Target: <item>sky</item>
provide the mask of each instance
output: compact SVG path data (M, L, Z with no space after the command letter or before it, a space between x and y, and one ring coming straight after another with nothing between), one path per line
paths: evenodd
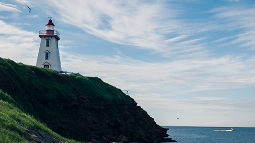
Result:
M89 0L0 0L0 57L7 58L30 65L35 65L39 49L40 39L38 35L38 30L44 30L49 17L52 17L56 29L60 34L59 48L62 67L64 71L79 73L86 76L100 77L104 81L117 87L128 93L160 126L241 126L255 126L255 96L254 92L255 74L254 70L255 22L255 1L251 0L136 0L129 1L123 0L99 0L95 1ZM31 8L30 14L27 6Z

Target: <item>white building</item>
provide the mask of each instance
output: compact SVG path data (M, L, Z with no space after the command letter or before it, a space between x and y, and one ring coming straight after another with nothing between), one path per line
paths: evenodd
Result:
M58 32L55 30L54 29L54 25L51 19L49 19L47 24L46 25L46 30L40 30L39 32L39 36L41 39L41 41L38 55L37 60L36 66L39 67L51 69L58 71L61 71L61 65L58 46L58 41L60 40L60 36Z

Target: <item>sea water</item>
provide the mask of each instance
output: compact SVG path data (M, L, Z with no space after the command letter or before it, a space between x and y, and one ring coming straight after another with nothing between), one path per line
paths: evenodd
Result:
M170 135L169 137L175 140L179 143L255 143L255 128L250 127L198 127L178 126L168 126L163 128L169 128L168 133ZM234 129L234 131L228 131L232 128Z

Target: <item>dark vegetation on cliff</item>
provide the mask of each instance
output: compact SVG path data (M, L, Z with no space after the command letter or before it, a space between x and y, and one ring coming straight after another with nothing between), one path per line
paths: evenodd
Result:
M27 116L31 121L25 119L30 124L21 125L24 123L13 117L13 122L22 124L19 126L25 126L30 129L39 128L53 134L59 138L66 141L73 142L62 137L71 138L80 141L104 142L117 141L132 141L141 142L162 141L163 138L168 136L165 129L157 125L153 119L140 107L136 103L132 98L126 95L120 90L104 82L100 79L96 77L85 77L79 74L60 74L55 71L40 68L32 66L28 66L20 63L18 64L10 60L0 58L0 101L1 109L8 106L18 112ZM18 132L22 141L23 131ZM1 114L6 114L8 113L2 112L0 111Z
M2 143L33 142L44 142L51 143L55 142L56 143L75 142L77 142L73 140L67 139L61 136L54 132L45 125L31 116L25 113L15 106L16 105L11 104L15 102L11 96L5 93L0 90L0 142Z

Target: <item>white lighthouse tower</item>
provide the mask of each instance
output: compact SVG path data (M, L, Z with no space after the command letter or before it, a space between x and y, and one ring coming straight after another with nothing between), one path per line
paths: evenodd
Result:
M39 36L41 39L41 41L38 55L37 60L36 66L39 67L51 69L58 71L61 71L61 64L60 59L58 46L58 42L60 39L60 35L55 29L54 31L54 26L55 26L50 18L48 21L48 23L46 25L46 30L40 30L39 32Z

